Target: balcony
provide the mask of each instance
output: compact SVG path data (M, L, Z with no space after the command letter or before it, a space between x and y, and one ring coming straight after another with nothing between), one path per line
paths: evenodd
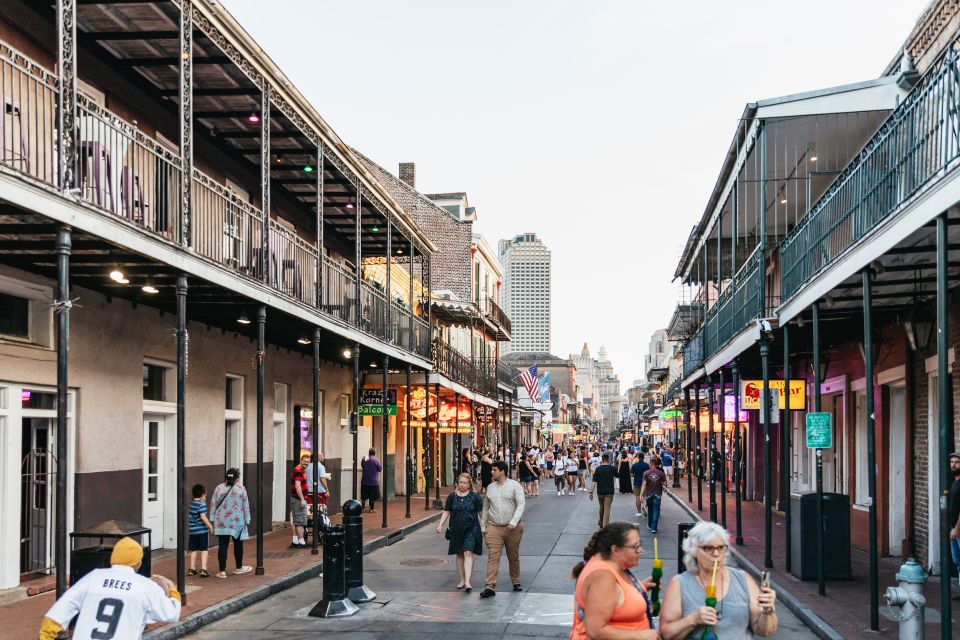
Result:
M955 96L960 95L960 80L954 43L949 46L945 55L900 104L858 155L839 175L833 184L780 245L782 298L786 303L808 283L887 221L905 204L913 200L955 171L960 150L957 133L960 122Z
M321 167L331 185L325 194L320 180L311 179L317 191L303 195L313 197L313 204L286 194L277 196L270 215L219 180L195 167L186 181L183 158L164 140L78 93L75 137L76 158L73 196L89 211L125 221L132 229L195 256L338 322L427 359L431 355L428 324L404 304L389 304L386 292L358 279L358 272L338 263L318 249L317 239L324 235L303 229L324 219L328 236L342 245L358 241L364 256L386 255L387 234L361 233L359 239L351 236L355 215L368 227L377 225L376 197L364 187L362 206L359 197L346 197L339 189L349 168L339 158L325 157ZM56 131L57 79L52 73L0 41L0 167L25 181L59 193L61 164ZM274 167L276 191L287 191L287 184L304 180L284 179L290 169ZM422 251L414 259L417 286L427 278ZM409 244L395 225L392 237L398 258ZM317 195L327 202L326 218L315 218ZM280 214L300 216L300 232ZM192 203L190 219L184 220L185 200ZM190 189L191 199L183 198L184 189ZM341 226L341 219L350 219L350 226Z
M708 310L702 331L703 341L702 359L706 359L718 352L723 346L752 321L760 317L763 309L760 298L763 256L758 246L729 283L714 305Z
M683 354L683 366L684 378L688 377L697 371L704 364L704 327L701 327L690 339L684 347Z
M481 306L484 314L498 329L497 340L510 340L512 328L511 320L498 304L490 297L485 297Z
M470 359L442 340L435 340L433 344L433 360L435 370L448 378L452 381L471 389L475 388L477 377L477 369Z
M483 395L492 398L497 398L497 362L496 358L490 357L485 358L475 358L473 361L474 365L477 370L477 378L474 390Z

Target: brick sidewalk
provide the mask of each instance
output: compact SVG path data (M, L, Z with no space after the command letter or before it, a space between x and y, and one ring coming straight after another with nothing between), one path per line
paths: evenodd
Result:
M264 535L264 575L258 577L254 572L241 576L232 576L233 563L232 550L228 557L228 579L187 577L187 604L183 609L181 620L192 614L215 607L224 601L255 590L271 582L312 567L319 568L323 554L312 555L310 549L293 549L289 547L291 540L289 529L282 529ZM5 640L31 640L36 638L42 616L54 602L54 592L48 592L0 607L0 629ZM405 497L389 500L388 527L382 528L382 515L379 509L375 514L364 513L364 543L397 534L404 528L420 523L439 513L435 510L425 511L423 494L411 496L411 518L405 518ZM176 552L162 551L154 555L153 572L175 579L176 573ZM253 566L256 562L256 539L252 536L244 545L244 563ZM216 549L211 549L208 566L213 574L216 567ZM440 490L444 498L451 489L446 487ZM340 523L340 514L330 518L335 523Z
M868 553L851 547L852 580L847 581L827 581L826 586L826 597L819 596L816 581L804 582L785 571L785 519L782 513L774 511L772 519L772 574L773 580L805 605L846 639L876 639L878 634L869 630L869 570ZM764 560L764 508L761 502L742 501L743 545L734 547L736 551L758 568L762 568ZM896 585L895 575L901 564L900 558L882 557L879 562L880 634L886 637L896 637L898 624L889 617L883 593L888 586ZM939 609L939 578L930 576L924 591L927 602L925 632L927 638L940 638ZM689 501L685 478L681 489L672 488L673 495L678 498L702 519L709 519L709 490L707 482L703 484L703 511L697 511L697 487L694 481L692 502ZM731 544L736 539L735 494L729 493L726 498L727 528L731 534ZM957 621L960 602L953 602L953 634L960 638L960 625ZM720 496L718 487L717 506L720 518Z

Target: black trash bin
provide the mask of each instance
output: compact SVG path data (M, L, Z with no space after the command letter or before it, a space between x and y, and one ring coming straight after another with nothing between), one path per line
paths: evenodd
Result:
M694 527L696 523L690 522L678 523L677 574L681 573L685 571L685 566L683 560L683 550L682 546L684 541L688 536L690 530Z
M111 520L70 534L71 542L70 583L74 584L91 571L98 568L106 568L110 566L110 558L115 542L124 537L136 538L143 548L144 554L142 563L138 573L146 577L151 576L151 530L137 524L116 520ZM97 540L97 545L78 547L78 538L88 544L88 540Z
M824 576L826 580L847 580L851 578L850 531L850 505L848 496L836 493L823 493L822 518L824 554ZM817 494L813 492L791 496L791 574L804 581L817 581Z

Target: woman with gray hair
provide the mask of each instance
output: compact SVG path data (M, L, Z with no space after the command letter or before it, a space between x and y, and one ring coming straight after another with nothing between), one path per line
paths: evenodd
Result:
M771 635L776 631L778 623L775 611L775 592L768 586L758 587L754 580L741 570L726 566L729 533L719 525L709 522L700 522L691 529L683 543L685 571L671 579L664 596L660 616L660 633L665 640L700 639L706 627L712 627L718 637L724 640L737 640ZM707 586L715 584L716 607L706 606ZM716 573L714 582L714 567L716 563Z

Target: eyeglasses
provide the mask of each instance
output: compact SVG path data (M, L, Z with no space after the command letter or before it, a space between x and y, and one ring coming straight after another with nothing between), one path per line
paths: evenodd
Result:
M701 549L709 554L721 553L725 551L728 545L724 544L722 545L704 545L700 546Z
M639 541L638 543L631 545L624 545L623 548L628 548L633 549L638 552L641 550L641 544Z

